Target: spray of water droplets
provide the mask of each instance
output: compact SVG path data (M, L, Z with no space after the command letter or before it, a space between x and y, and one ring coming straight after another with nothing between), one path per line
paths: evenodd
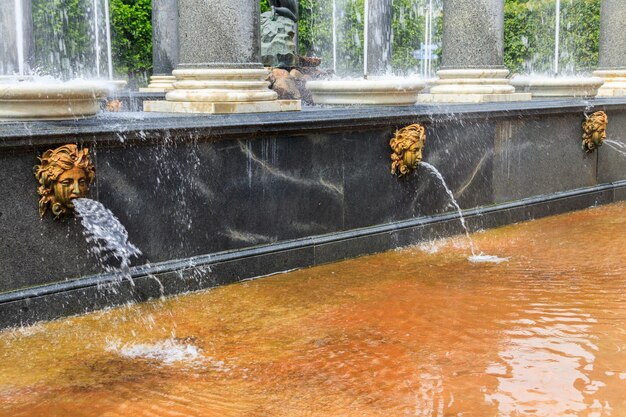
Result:
M130 277L129 270L131 258L139 256L143 254L138 248L128 241L128 232L111 211L95 200L81 198L73 200L74 208L79 217L84 228L83 233L86 239L91 245L90 250L99 260L106 271L125 274L121 277Z

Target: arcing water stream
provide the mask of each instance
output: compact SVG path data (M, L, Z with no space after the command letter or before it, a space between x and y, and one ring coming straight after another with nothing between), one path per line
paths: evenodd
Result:
M471 252L471 256L467 258L472 262L486 262L499 263L507 261L509 259L490 255L485 255L483 252L477 253L477 249L471 237L468 229L461 209L456 200L452 191L451 191L441 173L431 164L423 161L419 164L425 167L438 178L450 199L451 203L458 213L460 222L463 228L469 244Z

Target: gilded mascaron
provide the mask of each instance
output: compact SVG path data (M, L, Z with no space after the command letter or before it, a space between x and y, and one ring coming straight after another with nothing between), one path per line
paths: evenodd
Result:
M55 149L47 150L39 160L41 164L34 166L34 173L39 185L38 192L40 196L39 205L39 214L43 217L49 205L52 212L57 218L69 212L73 207L72 200L86 196L95 176L95 168L90 159L88 148L80 149L74 144L68 144Z
M608 123L608 117L604 111L598 111L586 117L586 119L583 123L583 149L588 152L592 152L596 149L602 146L603 142L606 137L606 130Z
M419 124L413 124L396 131L390 142L390 146L392 150L391 158L392 162L391 169L391 173L401 177L409 173L414 170L422 159L422 153L425 143L426 137L425 128Z

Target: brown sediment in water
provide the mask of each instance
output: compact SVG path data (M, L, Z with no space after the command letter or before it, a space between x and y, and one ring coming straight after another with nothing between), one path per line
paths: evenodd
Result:
M511 258L503 264L469 263L467 242L461 237L280 275L155 302L101 312L0 333L0 416L312 416L626 416L626 208L626 204L616 204L474 234L475 244L487 254Z

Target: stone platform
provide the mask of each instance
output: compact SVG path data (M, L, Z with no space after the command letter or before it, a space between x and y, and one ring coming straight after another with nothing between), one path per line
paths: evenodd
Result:
M236 114L216 116L130 112L104 114L92 120L0 124L0 173L4 179L0 198L0 328L239 281L245 279L381 251L461 232L460 224L439 182L424 168L401 180L391 175L389 141L395 130L418 121L426 126L427 138L424 160L439 168L465 212L470 229L476 230L626 199L626 158L607 145L590 155L581 149L583 119L590 111L605 110L609 116L608 138L626 144L626 98L583 100L560 100L466 105L347 108L307 108L298 113ZM39 219L37 187L32 171L38 157L47 149L74 142L90 148L96 167L96 180L91 189L91 197L104 203L128 229L130 241L145 253L131 270L135 286L106 272L89 253L78 219L55 221L50 217Z

